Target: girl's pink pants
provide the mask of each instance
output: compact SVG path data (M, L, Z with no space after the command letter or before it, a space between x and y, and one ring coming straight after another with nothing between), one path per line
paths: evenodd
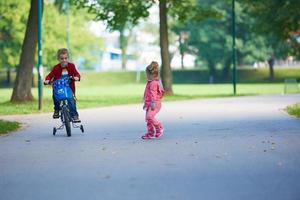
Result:
M151 110L151 107L148 108L146 112L146 117L147 129L147 133L151 134L155 134L154 129L158 132L162 129L162 126L160 122L155 118L156 114L160 111L161 107L161 103L160 101L156 101L156 106L154 110Z

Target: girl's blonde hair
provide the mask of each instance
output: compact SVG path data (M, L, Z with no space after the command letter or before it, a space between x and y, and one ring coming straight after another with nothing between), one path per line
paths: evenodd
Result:
M68 49L64 48L60 48L59 50L58 48L57 55L57 59L59 59L60 55L64 54L68 54L67 55L69 58L69 54Z
M146 70L149 74L154 76L154 78L158 78L159 76L159 66L157 62L156 61L152 61L150 64L150 65L147 66Z

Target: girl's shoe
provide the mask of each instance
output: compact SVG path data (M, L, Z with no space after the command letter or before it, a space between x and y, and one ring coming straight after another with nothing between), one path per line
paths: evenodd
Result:
M158 132L157 130L155 137L158 138L162 136L164 132L164 129L162 127Z
M141 139L151 139L155 138L154 134L147 133L141 137L143 138Z

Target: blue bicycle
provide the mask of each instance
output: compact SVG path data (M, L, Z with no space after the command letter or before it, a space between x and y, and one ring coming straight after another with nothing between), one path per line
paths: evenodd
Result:
M73 78L68 76L67 77L63 77L57 80L48 83L53 85L53 94L55 98L59 101L60 107L59 112L60 110L59 117L61 120L62 124L58 127L53 127L53 135L56 135L57 130L61 130L65 127L67 134L68 138L69 137L71 136L71 122L74 129L75 128L80 128L81 132L84 133L84 128L82 124L80 124L80 121L73 121L73 120L70 113L70 109L68 104L68 100L75 97L73 97L73 93L70 87L70 82Z

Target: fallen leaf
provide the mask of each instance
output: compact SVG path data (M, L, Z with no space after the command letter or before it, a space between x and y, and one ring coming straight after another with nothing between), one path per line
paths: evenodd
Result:
M106 177L102 177L105 179L110 179L112 177L109 175L104 176Z

